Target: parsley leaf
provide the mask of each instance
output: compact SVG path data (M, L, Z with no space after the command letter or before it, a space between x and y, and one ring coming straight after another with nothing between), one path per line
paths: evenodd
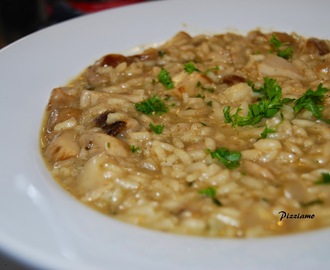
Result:
M168 90L174 88L174 84L168 71L164 68L163 67L158 75L158 78L159 82L163 84Z
M220 69L220 67L219 66L215 66L215 67L210 68L205 71L204 74L208 75L206 74L213 71L219 71Z
M206 196L210 198L211 198L213 203L219 206L222 206L222 204L216 197L216 189L213 187L209 187L198 191L199 194Z
M217 148L215 151L207 150L211 155L211 156L214 160L215 158L219 160L221 162L229 169L233 169L239 166L240 164L241 153L237 151L231 151L226 148L222 147L223 148Z
M194 63L192 62L188 62L190 63L186 63L184 66L184 70L188 73L191 74L196 71L196 72L200 72L201 71L197 68L196 67Z
M162 134L164 127L164 125L154 125L151 123L150 122L149 127L157 134Z
M198 193L209 197L215 197L216 195L216 189L213 187L209 187L198 191Z
M290 47L288 47L282 50L279 50L277 53L278 56L284 58L284 59L288 59L292 58L293 53L293 49Z
M252 82L248 82L254 92L258 92L262 95L261 99L256 103L249 105L249 110L247 116L242 116L238 113L243 109L238 108L235 113L231 115L229 106L226 106L223 110L224 115L226 123L232 123L233 126L238 125L238 126L253 125L258 123L264 118L270 118L274 116L287 101L285 100L281 100L282 92L281 87L277 84L276 80L271 78L265 77L263 86L257 90Z
M314 116L318 119L320 119L330 124L330 120L323 119L322 112L323 108L325 107L321 105L324 99L324 94L329 91L328 90L327 88L323 87L324 86L320 83L315 91L314 92L311 88L306 91L303 96L302 96L294 102L294 112L297 113L303 109L305 109L311 111L313 115Z
M165 103L162 100L161 101L157 95L150 98L139 103L134 104L137 110L145 114L149 115L154 114L161 115L167 113L169 109L167 107Z
M322 173L322 179L319 180L315 182L315 184L320 185L329 185L330 183L330 173Z
M211 87L204 87L200 81L198 81L196 85L196 87L202 89L200 90L206 91L212 93L214 93L215 89Z
M262 139L266 138L268 134L276 132L275 131L275 130L270 128L266 126L264 130L261 134L262 135L260 135Z
M132 145L130 147L131 152L134 153L138 152L140 149L139 147L134 147L136 146Z
M282 46L282 42L277 38L275 34L272 34L272 36L270 40L269 41L271 45L278 49L279 48Z
M293 52L293 51L292 47L290 47L283 43L277 38L275 34L274 33L269 41L270 44L272 45L276 52L279 57L283 58L288 60L288 59L292 58Z
M159 56L162 57L165 55L165 51L161 50L159 50L158 53Z

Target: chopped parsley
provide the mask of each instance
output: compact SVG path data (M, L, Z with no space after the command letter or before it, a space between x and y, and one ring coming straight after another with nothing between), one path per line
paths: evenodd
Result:
M320 185L329 185L330 183L330 173L322 173L322 179L319 180L315 182L315 184Z
M229 169L233 169L239 166L240 164L241 153L237 151L231 151L226 148L222 147L223 148L217 148L215 151L207 150L211 155L211 156L214 160L215 158L219 160L221 162Z
M159 56L162 57L165 55L165 51L161 50L159 50L158 53Z
M222 206L222 204L216 197L216 189L213 187L209 187L198 191L198 193L207 197L211 198L213 203L219 206Z
M158 75L158 78L159 82L163 84L168 90L174 88L174 84L168 71L164 68L163 67Z
M198 193L209 197L215 197L216 195L216 189L213 187L209 187L198 191Z
M235 113L231 116L230 107L226 106L223 110L224 115L226 123L232 123L233 126L240 126L253 125L258 123L264 118L270 118L274 116L280 109L284 104L290 101L290 99L281 99L282 93L282 88L278 84L275 79L265 77L263 86L257 90L252 82L248 82L254 92L259 92L262 96L258 102L249 105L249 110L246 116L243 116L238 113L243 109L238 108Z
M215 67L210 68L205 71L204 74L206 74L212 71L219 71L220 69L220 67L219 66L215 66Z
M212 87L204 87L200 81L198 81L196 85L196 87L202 89L200 90L206 91L212 93L214 93L215 89Z
M194 72L201 72L205 75L208 75L206 74L212 71L216 71L220 70L219 66L217 66L210 68L203 72L197 68L193 62L191 61L189 62L184 65L184 69L187 73L192 74Z
M267 135L271 133L274 133L275 131L275 130L270 128L266 126L262 133L260 134L262 135L260 135L262 139L267 138Z
M201 71L197 68L193 62L189 62L184 65L184 69L187 73L192 74L194 72L199 72Z
M131 152L134 153L138 152L140 149L140 148L133 145L131 145L130 148Z
M292 58L293 52L293 51L292 47L288 46L288 45L283 43L277 38L275 34L274 33L269 41L269 42L273 47L278 56L282 58L287 59L287 60Z
M151 123L150 122L149 126L154 132L154 133L158 134L162 134L164 129L164 125L154 125Z
M321 105L324 99L324 94L329 91L328 90L327 88L323 87L324 86L320 83L315 91L314 92L311 88L306 91L303 96L294 101L294 112L297 113L303 109L305 109L311 111L313 115L314 116L318 119L322 120L330 124L330 120L324 119L322 115L322 112L325 106Z
M165 103L162 100L161 101L157 95L150 98L139 103L134 104L137 110L145 114L149 115L154 114L161 115L167 113L169 109L167 107Z

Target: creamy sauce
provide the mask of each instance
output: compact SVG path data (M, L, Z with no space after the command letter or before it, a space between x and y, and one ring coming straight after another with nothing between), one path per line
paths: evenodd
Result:
M254 31L245 36L231 33L211 36L202 35L193 37L181 32L160 47L148 49L139 55L128 56L111 54L103 57L89 67L76 79L66 86L53 89L45 114L45 120L41 137L41 152L55 179L76 198L99 211L117 219L144 227L175 233L219 237L259 237L299 232L330 226L330 127L326 119L330 119L329 95L330 83L330 49L328 41L304 38L296 34L274 33L264 33ZM267 85L267 78L272 80L281 90L278 109L274 114L261 116L258 122L251 123L252 104L262 107L262 100L270 103L271 97L260 91ZM316 116L307 106L298 111L295 101L304 96L308 89L325 91L314 105L320 108L321 117ZM249 119L250 123L242 126L240 121ZM270 106L266 111L270 114Z

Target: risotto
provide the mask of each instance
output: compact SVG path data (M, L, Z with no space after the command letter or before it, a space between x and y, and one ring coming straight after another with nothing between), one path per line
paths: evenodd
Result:
M136 55L109 54L99 59L68 85L53 89L46 109L41 138L41 152L54 178L69 192L82 202L112 217L128 223L166 232L214 237L256 237L277 235L318 229L330 226L330 115L330 43L326 40L279 32L266 33L256 30L243 35L233 33L191 36L184 32L179 32L170 40L156 48L150 48Z

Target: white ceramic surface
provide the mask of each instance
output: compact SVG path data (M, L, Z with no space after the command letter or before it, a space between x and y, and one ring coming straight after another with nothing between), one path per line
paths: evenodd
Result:
M261 239L236 240L226 239L211 239L165 234L121 223L96 212L79 203L57 185L44 166L38 150L38 139L43 112L52 88L63 85L95 60L107 53L134 51L142 45L160 43L182 30L192 34L222 32L233 29L243 32L260 27L267 30L292 31L308 36L330 38L330 2L326 0L267 1L257 0L236 1L208 0L169 1L150 2L114 9L82 17L45 29L16 42L0 51L0 167L0 251L34 268L49 269L137 269L145 270L164 269L191 269L330 269L329 247L330 243L330 229L295 235Z

